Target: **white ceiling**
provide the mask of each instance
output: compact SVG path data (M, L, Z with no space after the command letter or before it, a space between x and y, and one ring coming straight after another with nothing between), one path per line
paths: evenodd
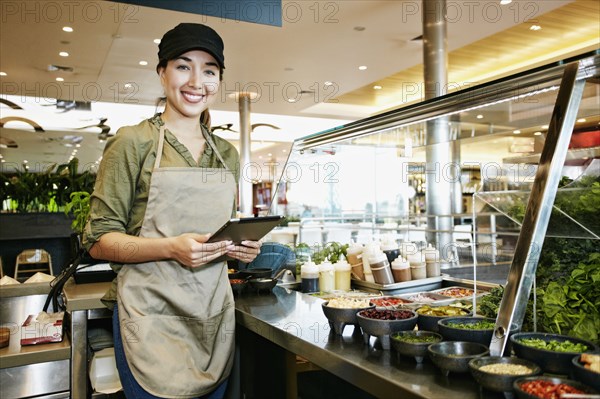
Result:
M99 158L103 145L97 138L100 128L72 129L93 124L105 117L113 135L118 126L135 123L152 115L155 101L162 93L155 71L157 45L152 41L180 22L200 22L214 27L224 38L226 67L220 98L213 108L213 125L232 123L234 130L240 130L236 102L228 94L243 91L259 92L259 96L252 104L252 123L268 123L280 126L280 131L261 126L253 134L254 145L252 159L257 162L270 156L285 163L286 150L295 138L313 133L384 110L394 104L359 105L335 101L338 97L421 63L423 58L421 43L410 40L421 34L421 3L417 1L387 0L317 1L283 1L283 27L276 27L109 2L88 0L75 2L54 1L4 2L0 33L0 70L8 75L0 77L2 97L23 104L23 112L2 106L0 115L27 115L44 127L47 133L32 133L29 127L12 122L0 130L0 135L18 142L19 149L6 148L0 149L5 164L20 165L24 158L31 163L66 162L73 149L50 139L75 134L83 136L77 155L82 164L91 164ZM569 3L571 1L516 1L508 7L500 6L497 0L484 0L476 2L449 2L448 51L458 49ZM73 111L62 113L49 105L55 98L93 101L91 112ZM72 67L73 72L47 71L50 64ZM223 136L237 144L237 133L221 132ZM62 26L72 26L74 33L63 32ZM69 57L59 57L59 51L68 51ZM298 90L314 91L300 96ZM359 65L367 65L367 70L359 71ZM138 64L141 60L149 62L145 67Z

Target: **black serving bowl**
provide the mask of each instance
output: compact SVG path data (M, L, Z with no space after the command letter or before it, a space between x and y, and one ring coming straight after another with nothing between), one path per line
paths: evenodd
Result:
M547 383L558 384L565 384L582 391L587 394L596 394L597 392L593 389L586 385L579 382L568 379L555 377L545 376L534 376L532 377L528 377L520 378L514 381L513 386L514 391L516 392L517 398L522 399L540 399L540 397L526 392L521 388L522 384L532 381L542 381Z
M447 376L449 372L464 373L469 372L469 362L473 359L479 357L489 355L489 349L484 345L478 343L462 341L443 341L429 345L427 350L430 358L435 365L441 369L443 374Z
M268 268L253 268L251 269L243 269L238 271L239 275L240 273L241 278L253 278L251 279L260 278L270 278L272 275L272 269Z
M464 341L477 343L489 346L493 335L494 327L487 329L470 329L451 327L448 323L474 324L483 321L491 322L495 326L495 319L482 317L447 317L439 320L438 323L439 333L443 336L445 340L452 341Z
M413 330L417 321L417 316L415 312L408 309L394 310L384 309L380 310L376 309L368 309L357 312L357 317L358 323L362 330L365 343L368 344L371 336L376 336L380 338L381 344L384 350L390 350L390 334L399 331L404 331ZM366 312L379 315L393 314L389 312L408 312L410 316L403 319L379 319L366 316Z
M581 382L589 386L598 391L600 391L600 373L591 370L585 367L580 360L581 354L573 357L572 361L573 367L571 370L571 377L576 380ZM600 352L597 352L591 355L600 356Z
M580 343L585 345L589 348L586 352L598 351L598 347L592 342L577 338L558 334L546 333L523 332L514 334L509 337L512 349L517 356L524 359L530 360L538 364L544 372L555 374L568 375L573 367L572 359L581 353L573 352L560 352L535 348L524 344L519 340L526 339L540 339L546 341L556 341L560 342L569 341L573 343Z
M413 330L409 331L403 331L392 333L390 336L392 347L401 355L410 357L414 357L417 363L421 363L426 355L427 357L427 349L429 345L442 341L442 336L434 332L418 330ZM420 338L428 338L428 342L415 342L407 341L407 339L417 339Z
M276 286L277 282L277 280L272 278L252 278L248 280L248 285L249 283L250 287L258 291L266 290L270 291Z
M438 321L444 319L452 317L466 317L472 315L472 312L466 309L456 307L457 314L453 315L446 315L442 316L428 315L419 313L419 309L423 308L425 306L421 306L415 310L418 315L417 325L420 330L424 330L434 332L439 332ZM438 307L438 306L434 306L426 305L430 308L434 309ZM444 308L448 308L448 306L440 306L440 307ZM462 314L458 314L458 312L465 312Z
M239 279L231 279L229 280L232 290L235 294L239 294L240 293L244 290L247 285L247 280L241 279L237 278Z
M514 381L520 378L539 375L543 372L536 363L515 357L483 356L469 361L469 369L475 380L483 387L490 390L500 392L512 392ZM532 370L527 373L517 375L494 373L485 370L481 370L481 367L494 364L507 364L522 365Z
M369 309L374 309L376 305L360 308L337 308L328 306L329 301L322 303L322 309L324 314L328 320L331 327L337 335L342 335L344 329L346 325L354 325L356 329L358 325L357 313L362 310Z

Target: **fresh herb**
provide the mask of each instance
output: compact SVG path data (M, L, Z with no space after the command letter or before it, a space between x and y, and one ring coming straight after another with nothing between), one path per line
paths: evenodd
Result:
M589 349L587 346L581 343L574 343L568 340L564 341L552 340L547 341L542 339L536 338L522 338L524 339L517 340L524 345L538 349L547 350L557 352L567 352L580 353L584 352Z
M486 320L482 320L477 322L471 323L466 323L448 322L447 325L449 327L461 329L476 330L487 330L495 328L495 322Z
M440 341L440 338L433 335L407 335L403 334L401 335L396 335L392 338L398 341L409 343L434 343Z
M488 295L483 296L477 304L478 306L478 313L486 317L492 318L496 319L504 291L504 286L499 286L491 289Z

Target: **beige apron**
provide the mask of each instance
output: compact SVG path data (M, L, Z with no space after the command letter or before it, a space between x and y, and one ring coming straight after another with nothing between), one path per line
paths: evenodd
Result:
M124 265L118 275L118 302L123 344L129 366L138 383L148 392L158 397L185 398L201 396L211 391L229 375L232 368L235 326L233 294L229 285L226 262L211 263L197 268L188 268L173 260ZM161 127L156 160L152 174L147 208L140 233L140 237L172 237L188 232L204 233L213 232L230 218L237 187L234 175L228 170L210 136L205 133L206 144L212 147L225 169L168 167L159 168L164 142L164 127Z

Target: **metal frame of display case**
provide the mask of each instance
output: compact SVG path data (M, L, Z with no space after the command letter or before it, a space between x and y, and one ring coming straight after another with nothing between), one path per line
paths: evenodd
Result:
M589 54L582 55L567 63L561 63L540 68L486 84L377 115L298 139L294 143L288 162L292 159L292 152L303 153L318 147L355 139L362 137L475 109L490 105L527 97L533 94L558 89L558 92L536 175L508 277L508 281L499 311L494 338L490 347L491 353L497 355L503 353L506 342L508 326L515 322L521 326L534 277L540 250L544 240L553 203L556 195L561 169L567 156L568 147L586 80L600 77L600 50ZM560 81L559 87L551 82Z

